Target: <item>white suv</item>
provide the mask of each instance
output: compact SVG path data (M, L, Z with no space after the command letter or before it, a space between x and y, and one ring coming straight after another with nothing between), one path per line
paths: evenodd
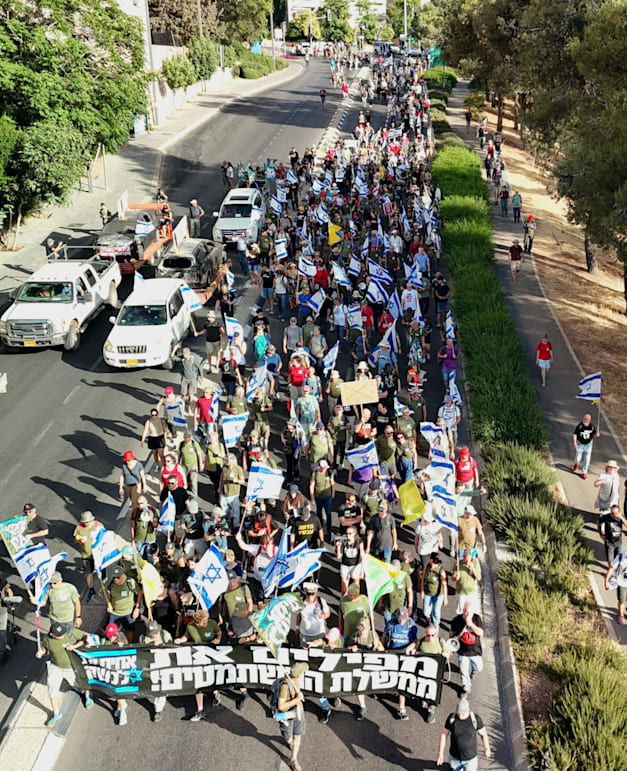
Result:
M260 227L264 220L266 209L264 197L259 189L253 188L235 188L228 192L221 205L219 212L214 211L213 216L218 217L213 227L213 241L226 244L235 241L244 231L249 242L257 242L260 232Z

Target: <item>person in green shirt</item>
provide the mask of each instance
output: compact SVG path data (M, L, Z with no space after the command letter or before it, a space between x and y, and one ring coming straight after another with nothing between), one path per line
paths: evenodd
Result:
M340 404L336 404L331 417L327 425L327 428L333 443L333 468L336 471L343 467L345 457L347 440L347 431L349 427L349 422L344 413L344 407Z
M51 622L61 624L68 632L73 626L80 627L82 622L81 611L81 604L78 592L74 584L62 581L62 574L58 571L52 572L50 587L44 603L48 602L49 606L49 615Z
M339 626L345 639L345 645L348 645L356 631L359 623L362 618L368 618L370 613L370 606L368 598L360 593L359 587L355 584L350 584L347 593L340 601L339 616Z
M131 517L131 545L143 558L149 545L156 542L156 533L159 523L159 517L157 512L148 503L146 496L140 495L138 498L138 506L133 511Z
M379 460L379 466L382 473L383 474L394 478L396 473L396 451L398 446L394 438L393 426L389 425L384 428L383 434L377 437L375 444Z
M205 449L205 462L208 475L214 488L216 499L218 498L220 479L224 463L226 459L226 450L224 445L219 439L218 432L214 432L209 435L208 443Z
M226 518L230 520L233 530L237 530L239 526L241 514L240 507L240 491L242 486L246 484L242 467L237 464L235 455L230 452L227 456L227 462L222 471L219 488L220 488L220 507L224 510Z
M264 448L268 447L270 432L269 414L273 409L272 403L269 397L265 393L263 388L259 388L256 393L252 405L253 417L254 421L253 430L257 432Z
M441 640L438 635L438 629L430 622L425 629L425 636L419 642L417 648L418 653L438 654L443 656L446 659L450 658L451 652L448 648L446 642ZM426 723L433 723L435 720L435 705L422 701L422 708L427 710L427 716Z
M317 516L325 526L327 539L330 542L332 538L332 502L335 492L334 478L328 462L325 458L319 461L317 470L312 473L310 484L310 498L312 505L315 505Z
M408 572L401 569L401 564L398 559L394 559L391 563L392 569L400 571L394 579L394 587L392 591L384 595L381 599L383 610L383 615L386 622L391 620L398 609L406 605L410 617L412 616L413 606L413 590L411 578Z
M326 459L330 464L333 460L333 442L330 433L325 430L324 422L318 421L315 425L314 429L309 438L309 442L306 448L306 453L311 465L311 471L314 473L320 461Z
M58 722L62 715L61 685L65 680L70 688L76 686L76 677L70 658L69 652L83 646L86 633L76 627L68 630L65 625L54 622L51 626L48 636L43 640L42 645L35 654L37 658L41 658L48 653L50 657L47 680L48 693L52 707L53 713L46 725L51 728ZM85 690L85 708L89 709L94 704L90 691Z
M143 594L141 587L135 579L127 576L124 567L118 564L114 566L111 572L112 579L108 587L107 608L109 615L108 623L120 623L124 629L130 643L134 641L136 621L139 615Z
M235 415L244 414L242 413L248 412L248 404L244 396L244 390L243 386L237 386L234 395L230 396L228 400L225 408L228 413Z
M221 631L217 623L209 617L207 610L198 610L194 615L192 623L188 624L184 635L175 639L174 643L178 645L188 642L203 644L219 645L221 640ZM190 718L191 722L199 722L204 716L204 691L199 691L195 693L196 706L196 713ZM212 700L211 705L215 707L220 705L221 701L219 691L215 689L211 689Z
M187 485L194 497L198 497L198 475L204 471L205 465L204 456L199 444L193 437L192 432L185 432L183 441L179 446L179 464L184 468L187 481Z
M87 585L89 590L86 600L88 604L96 593L93 587L93 576L95 569L92 553L92 541L95 534L98 529L104 525L97 521L91 511L85 511L81 513L80 522L74 530L73 535L74 540L79 544L82 564L82 570L85 575Z
M309 348L309 345L314 332L315 327L312 316L307 316L306 321L302 328L303 344L305 348Z
M417 442L417 434L416 421L411 417L409 408L407 405L403 405L401 415L396 418L396 425L397 431L405 434L413 447L415 447ZM426 417L424 419L426 422Z
M475 610L472 612L477 612L480 607L479 594L479 585L482 577L482 573L480 563L478 557L473 557L472 550L467 549L464 553L462 562L458 564L457 569L452 579L456 584L456 591L458 602L458 613L463 613L465 603L470 602Z

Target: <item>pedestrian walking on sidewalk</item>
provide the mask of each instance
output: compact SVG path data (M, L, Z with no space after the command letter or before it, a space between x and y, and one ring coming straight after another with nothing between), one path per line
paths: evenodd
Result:
M623 550L613 561L606 572L605 581L605 590L616 588L617 592L618 608L618 624L625 625L625 606L627 602L627 550Z
M590 413L585 413L581 422L577 425L573 433L573 444L576 455L573 471L576 472L581 468L583 480L587 479L587 474L590 462L593 443L594 439L599 437L600 433L597 428L592 422L592 417Z
M99 213L102 223L103 228L110 220L112 216L111 212L104 201L100 205Z
M615 460L608 460L604 473L600 474L594 484L598 491L595 503L595 508L599 511L601 515L608 513L613 505L618 505L619 501L619 484L618 465Z
M456 712L449 715L446 720L444 729L441 735L436 763L438 767L444 765L444 754L447 740L450 736L450 745L448 762L453 771L478 771L478 759L476 745L476 737L479 736L482 742L485 756L488 759L492 757L488 735L481 718L470 710L469 701L465 698L460 698L457 704Z
M509 255L508 260L510 267L513 282L516 282L518 274L522 265L523 259L523 250L520 246L519 239L514 239L512 246L508 249Z
M599 534L603 543L608 565L612 565L614 561L622 551L622 545L623 525L627 525L627 523L621 514L620 509L618 505L613 505L609 513L602 516L599 521L598 528Z
M535 234L537 227L533 215L530 214L524 222L523 226L524 238L524 249L525 253L531 253Z
M512 197L512 204L513 218L515 223L520 222L520 218L522 205L522 197L517 189Z
M466 124L465 132L467 136L469 133L472 117L472 112L469 110L467 110L464 115Z
M200 221L205 212L198 203L197 199L191 199L189 207L189 231L190 237L195 238L200 237L201 233L201 226Z
M545 333L542 339L538 344L536 348L536 364L540 369L542 386L546 387L546 379L548 370L551 368L553 361L553 349L551 344L548 339L548 335Z
M503 185L499 194L500 203L501 207L501 212L502 216L506 217L508 216L509 196L509 192L506 185Z

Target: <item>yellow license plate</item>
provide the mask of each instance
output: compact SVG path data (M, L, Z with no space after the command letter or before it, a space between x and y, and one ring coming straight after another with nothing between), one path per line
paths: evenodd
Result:
M138 366L138 360L126 360L126 365L129 366Z
M24 342L24 346L27 347L32 347L36 346L36 341L26 340Z

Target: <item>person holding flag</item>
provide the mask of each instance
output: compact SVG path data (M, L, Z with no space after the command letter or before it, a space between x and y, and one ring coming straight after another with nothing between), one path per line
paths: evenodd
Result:
M590 462L594 439L599 437L600 433L597 427L592 421L592 415L589 413L585 413L582 419L576 426L572 436L573 446L575 453L575 462L573 468L575 473L581 468L583 480L587 479L587 474Z
M85 603L89 603L96 593L93 587L93 576L95 569L92 551L92 541L97 531L104 526L96 519L91 511L84 511L81 515L79 524L74 530L73 535L74 541L79 544L82 570L85 575L88 591Z
M124 629L130 644L134 641L136 622L139 617L143 596L143 590L140 584L133 578L126 575L125 568L121 565L115 565L111 572L111 580L106 590L107 610L109 615L107 623L120 623Z
M68 582L64 582L61 572L55 570L50 577L50 588L39 606L40 610L47 602L49 606L49 617L52 624L56 624L63 628L63 632L68 632L74 627L82 626L81 604L78 592L75 586Z

